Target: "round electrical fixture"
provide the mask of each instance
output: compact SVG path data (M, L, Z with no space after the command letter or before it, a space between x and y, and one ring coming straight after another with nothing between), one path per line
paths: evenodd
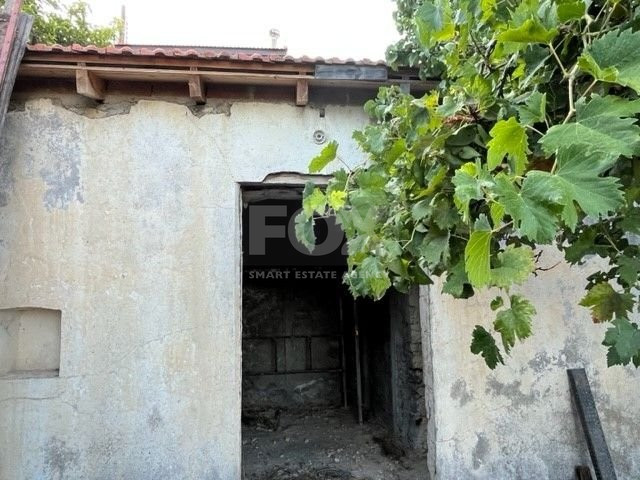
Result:
M316 144L322 144L326 142L326 135L324 131L320 130L316 130L313 134L313 139Z

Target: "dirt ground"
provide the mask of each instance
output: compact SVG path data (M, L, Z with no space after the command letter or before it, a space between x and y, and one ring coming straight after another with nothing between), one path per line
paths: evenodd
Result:
M381 425L374 423L359 426L350 411L337 409L302 413L288 413L275 411L243 416L243 480L424 480L428 478L425 453L419 455L415 452L406 452L391 441Z

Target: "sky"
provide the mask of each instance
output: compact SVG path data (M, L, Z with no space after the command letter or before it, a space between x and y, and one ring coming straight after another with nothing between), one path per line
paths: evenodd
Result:
M126 6L127 26L127 43L140 44L268 47L272 44L268 31L274 27L280 31L279 47L287 46L290 54L296 56L306 55L326 57L384 59L385 48L398 37L392 17L395 3L391 0L181 0L176 1L140 0L88 0L92 10L91 22L96 23L107 23L114 17L120 15L122 5Z

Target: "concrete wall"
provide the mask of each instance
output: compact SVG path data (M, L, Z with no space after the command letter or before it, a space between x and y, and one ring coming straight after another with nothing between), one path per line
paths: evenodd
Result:
M580 366L586 369L615 466L620 480L640 479L640 372L634 368L606 368L605 349L601 344L607 325L593 325L588 310L577 305L584 292L585 278L594 268L588 266L572 269L562 263L550 271L541 273L521 289L534 303L538 313L534 320L534 337L516 345L506 363L491 373L481 358L470 354L469 346L474 325L479 324L490 327L495 316L487 305L496 292L487 292L469 300L456 300L440 294L441 284L422 289L422 308L426 313L423 324L425 331L425 356L432 356L428 363L433 375L433 389L427 384L428 406L430 411L432 443L436 448L430 452L431 469L437 479L573 479L575 465L591 465L583 434L570 398L566 369ZM562 258L558 251L545 251L541 260L543 265L550 266Z
M240 251L240 199L238 182L261 181L267 174L280 171L305 172L308 161L319 150L311 135L318 128L341 143L344 159L363 161L351 139L352 131L367 121L361 107L327 106L324 119L317 110L280 103L238 102L222 108L200 109L197 117L186 106L164 101L123 102L109 97L110 108L63 108L60 101L41 98L27 101L9 114L0 148L0 309L28 306L61 310L61 345L59 378L0 378L0 480L79 479L157 479L239 480L240 471L241 298Z

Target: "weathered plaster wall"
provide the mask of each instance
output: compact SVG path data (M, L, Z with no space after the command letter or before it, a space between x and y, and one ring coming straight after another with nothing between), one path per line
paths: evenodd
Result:
M267 174L279 171L305 171L309 159L319 150L311 136L318 127L341 143L345 158L362 161L350 139L352 131L367 121L360 107L327 106L325 119L316 110L279 103L235 103L219 114L216 109L197 117L186 106L160 101L140 101L110 116L84 115L83 110L72 111L46 99L35 99L9 114L0 150L0 308L36 307L62 310L60 377L0 379L0 479L155 479L238 480L240 474L241 292L238 182L262 180Z
M586 266L574 270L562 263L549 272L542 272L522 288L534 303L538 313L535 318L534 335L524 343L518 343L504 365L490 372L481 359L469 353L469 345L474 324L490 326L494 316L487 306L495 291L464 301L441 295L439 283L422 291L422 308L428 312L426 342L433 359L433 400L435 404L435 453L432 463L436 469L436 479L478 478L485 479L573 479L575 465L590 465L586 444L570 398L566 368L585 367L588 375L619 479L640 479L640 372L632 368L606 368L605 349L600 345L607 325L594 325L587 310L577 305L583 295L586 275L594 268ZM546 251L542 258L544 265L552 265L562 258L556 251Z

